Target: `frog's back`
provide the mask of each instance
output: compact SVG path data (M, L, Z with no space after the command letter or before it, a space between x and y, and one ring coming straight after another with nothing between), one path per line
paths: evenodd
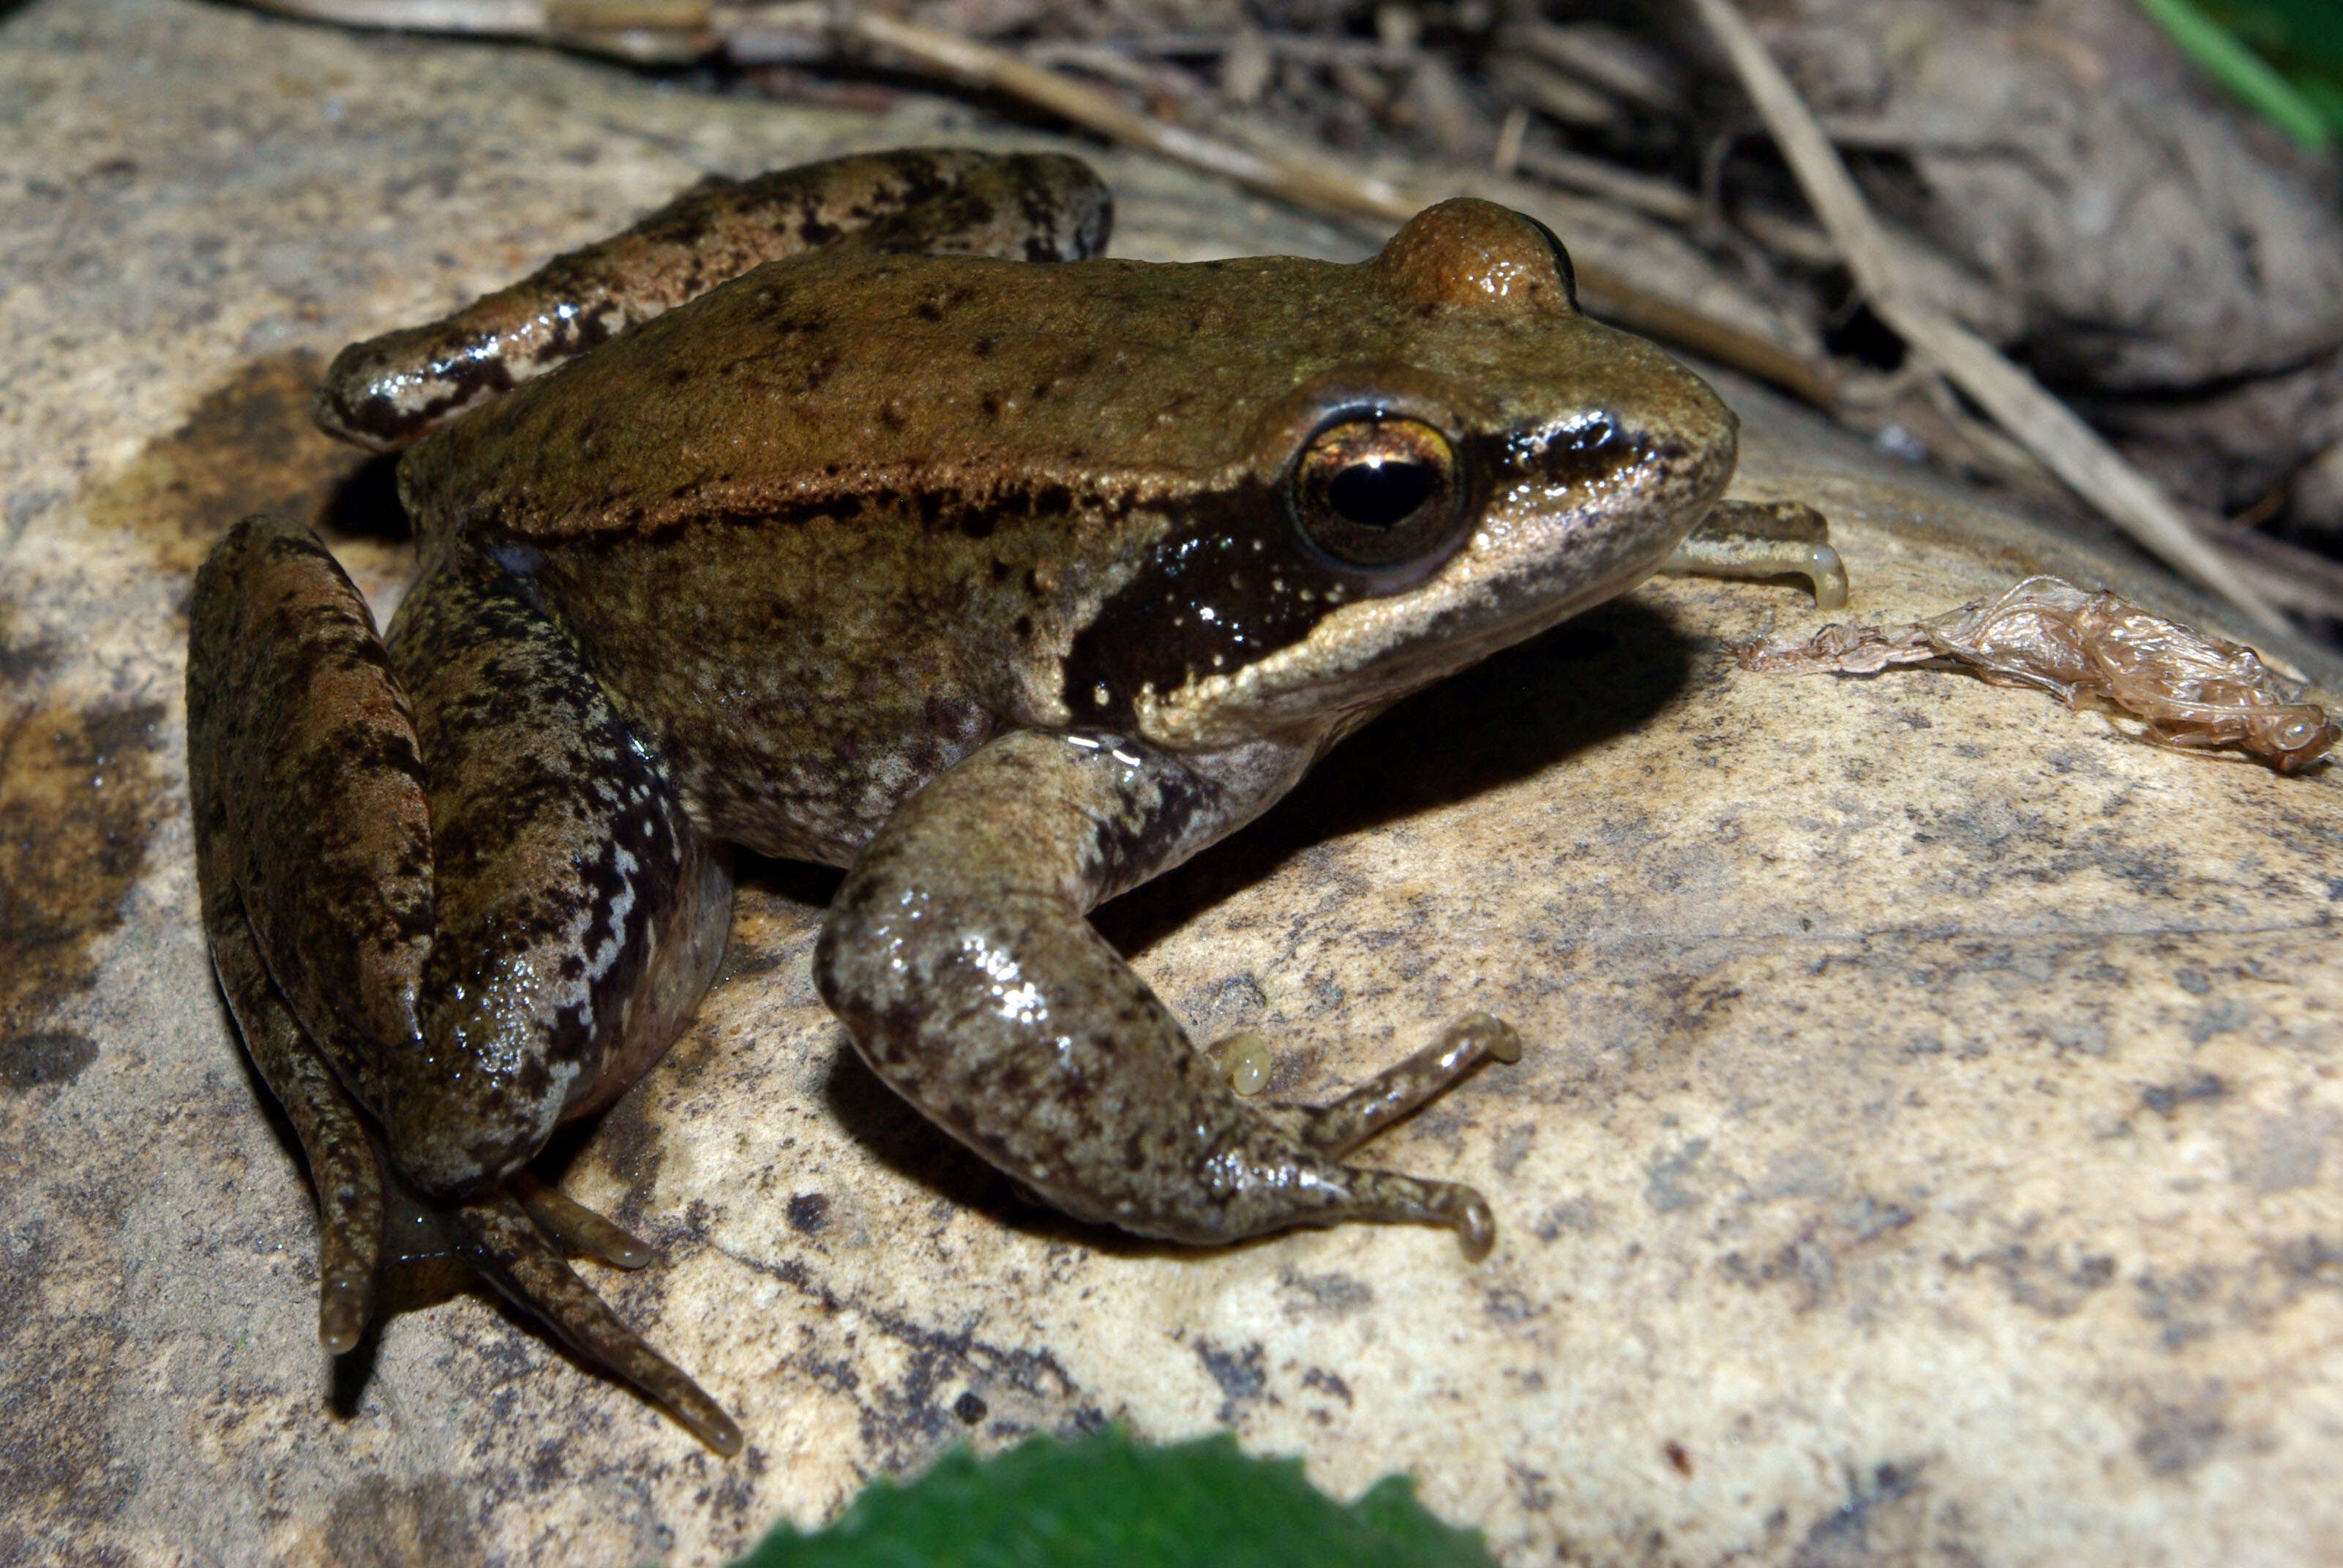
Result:
M1199 276L1260 262L1189 268L1102 261L1047 266L960 257L876 257L846 254L773 262L639 328L438 434L411 454L402 484L429 520L536 541L660 528L711 516L800 516L850 498L869 508L897 491L928 495L931 509L977 504L1015 480L1079 484L1106 473L1207 468L1233 456L1237 443L1219 436L1232 387L1257 384L1261 367L1231 362L1223 299L1242 280ZM1334 288L1346 268L1309 267ZM1363 347L1363 333L1350 333L1338 352Z
M1388 353L1389 324L1345 305L1354 268L1272 258L1187 266L841 255L773 262L439 430L404 458L400 485L426 538L463 536L527 571L603 679L657 734L704 826L764 851L844 864L908 793L1007 726L1065 724L1064 671L1071 642L1161 536L1216 496L1259 495L1246 412L1332 362Z
M866 506L907 492L944 513L1017 487L1192 487L1251 461L1251 415L1334 368L1443 362L1467 379L1516 384L1523 341L1499 323L1434 320L1376 286L1372 269L1283 256L1179 265L1104 260L1044 265L956 256L877 256L849 251L772 262L638 328L442 431L410 454L401 484L426 523L538 541L664 528L706 517L801 516L850 497ZM1570 337L1539 345L1538 381L1569 377L1572 355L1600 350Z

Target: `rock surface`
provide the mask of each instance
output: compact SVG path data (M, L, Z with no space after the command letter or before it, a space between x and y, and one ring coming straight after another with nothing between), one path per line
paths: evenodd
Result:
M776 865L749 879L722 980L673 1054L568 1156L568 1186L653 1240L665 1261L603 1288L741 1419L750 1447L729 1465L468 1286L410 1271L407 1311L339 1367L314 1342L314 1231L299 1163L226 1029L196 927L179 689L188 574L211 538L252 507L324 508L352 571L387 599L406 566L383 476L306 429L307 384L341 341L441 309L649 206L688 180L888 143L1009 138L950 106L909 98L884 117L702 97L532 51L342 35L171 0L40 0L0 33L0 1563L721 1563L779 1516L818 1522L874 1473L914 1470L947 1444L1119 1421L1151 1439L1226 1426L1346 1496L1396 1468L1513 1563L2313 1563L2343 1537L2343 782L2156 751L2040 699L1936 671L1781 680L1735 674L1719 642L1820 619L1790 588L1664 581L1394 711L1252 831L1105 911L1102 923L1201 1037L1259 1028L1276 1049L1275 1095L1325 1098L1476 1006L1508 1016L1532 1045L1373 1148L1381 1161L1481 1184L1503 1227L1495 1255L1470 1268L1441 1233L1354 1227L1198 1255L1131 1242L1031 1211L866 1075L812 993L806 963L827 877ZM1741 494L1807 498L1831 514L1863 617L1932 613L2041 566L2125 582L2128 569L1887 466L1752 389L1726 387L1751 421ZM1361 240L1140 160L1107 156L1125 254L1171 258L1273 249L1358 255Z

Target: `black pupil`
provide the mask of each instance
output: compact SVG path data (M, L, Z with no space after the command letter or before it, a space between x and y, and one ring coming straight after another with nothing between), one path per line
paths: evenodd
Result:
M1434 466L1421 462L1376 460L1353 464L1334 475L1326 495L1332 511L1348 522L1373 528L1390 528L1409 518L1433 492L1439 478Z

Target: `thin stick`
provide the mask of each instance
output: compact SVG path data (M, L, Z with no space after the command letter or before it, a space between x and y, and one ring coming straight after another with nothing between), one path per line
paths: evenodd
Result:
M1974 333L1906 292L1885 235L1812 114L1731 0L1693 0L1704 22L1727 53L1744 85L1875 311L2083 498L2175 569L2229 602L2266 630L2291 632L2285 617L2188 523L2173 503L2068 407Z

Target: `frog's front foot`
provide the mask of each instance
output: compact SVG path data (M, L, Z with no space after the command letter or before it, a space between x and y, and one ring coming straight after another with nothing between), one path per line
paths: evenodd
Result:
M1809 583L1817 608L1844 608L1848 599L1848 579L1842 559L1828 539L1827 519L1812 507L1795 501L1764 503L1722 500L1662 565L1663 573L1736 578L1803 578Z
M873 1070L948 1132L1061 1211L1145 1235L1195 1244L1223 1243L1296 1226L1357 1221L1433 1224L1456 1231L1469 1257L1486 1255L1495 1230L1487 1201L1469 1186L1344 1164L1358 1145L1457 1082L1486 1058L1517 1059L1519 1039L1499 1020L1476 1013L1343 1099L1321 1107L1251 1105L1083 917L1090 905L1153 873L1227 829L1217 790L1175 759L1118 738L1018 732L995 740L911 798L867 849L840 891L816 950L816 980Z
M1512 1027L1488 1013L1475 1011L1451 1023L1430 1045L1387 1069L1338 1101L1321 1106L1278 1104L1267 1108L1267 1114L1287 1126L1300 1145L1333 1161L1342 1159L1389 1127L1461 1082L1484 1061L1517 1062L1523 1043ZM1342 1217L1379 1218L1444 1224L1456 1231L1469 1260L1485 1257L1494 1241L1494 1220L1484 1199L1471 1187L1390 1176L1385 1172L1352 1171L1352 1176L1403 1185L1386 1197L1420 1191L1423 1195L1410 1211Z

